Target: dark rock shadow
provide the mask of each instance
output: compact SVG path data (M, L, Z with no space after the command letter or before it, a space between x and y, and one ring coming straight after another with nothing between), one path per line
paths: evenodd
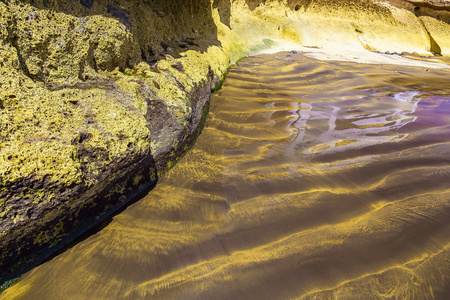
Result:
M213 9L217 8L219 13L220 19L220 21L231 29L231 23L230 25L231 17L231 0L214 0L213 5Z
M0 251L8 257L0 262L0 284L23 274L44 261L68 249L80 241L97 232L111 221L113 217L146 195L157 184L156 164L152 154L147 154L138 162L131 165L126 161L115 161L115 168L110 172L119 174L111 175L114 180L104 183L94 189L81 185L75 196L78 201L61 201L56 211L49 211L45 221L34 222L32 229L27 226L20 226L13 229L11 233L6 236L0 245ZM32 238L36 232L40 233L44 236L58 236L51 240L44 239L41 243ZM140 176L141 180L136 184L135 175Z

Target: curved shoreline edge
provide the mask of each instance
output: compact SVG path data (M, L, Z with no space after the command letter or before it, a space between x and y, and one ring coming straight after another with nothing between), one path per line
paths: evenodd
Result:
M211 92L225 76L228 68L240 58L254 54L296 49L337 54L356 51L372 55L369 51L450 54L450 11L445 1L340 1L339 5L330 0L304 1L199 0L195 1L123 1L119 3L110 0L84 1L12 1L0 1L0 162L0 282L16 277L36 264L155 184L159 175L191 145L197 135ZM409 63L399 57L394 63Z

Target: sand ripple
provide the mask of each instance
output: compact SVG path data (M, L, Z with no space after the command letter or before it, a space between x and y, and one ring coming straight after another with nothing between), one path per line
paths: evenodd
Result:
M147 196L118 215L102 230L50 261L32 270L2 296L12 299L348 299L445 299L450 293L450 108L449 71L390 65L368 65L346 62L320 61L297 54L280 53L244 59L231 71L222 89L212 97L210 114L202 134L194 147L157 185Z

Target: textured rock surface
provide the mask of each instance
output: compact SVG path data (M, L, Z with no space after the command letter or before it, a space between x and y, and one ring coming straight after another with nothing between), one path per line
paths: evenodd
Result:
M23 1L12 1L6 3L0 2L2 45L0 88L1 109L0 120L0 202L0 269L18 268L26 262L17 263L14 258L38 259L41 250L54 246L73 232L83 230L126 202L138 192L148 188L157 178L157 172L165 169L168 161L175 159L193 139L211 90L225 73L229 59L217 46L209 2L198 1L181 5L176 1L164 1L155 6L132 0L122 7L106 1L90 2L92 6L72 1L59 1L28 4ZM177 55L181 48L186 52L182 56ZM197 19L205 19L205 23L197 24Z
M220 0L111 1L107 0L25 1L0 1L0 269L4 280L39 260L64 242L98 221L153 184L159 174L191 144L195 136L211 91L225 74L229 65L243 56L261 52L276 51L302 45L334 49L365 49L375 51L396 51L450 53L448 1L377 1L349 0L345 1L315 0L304 1Z

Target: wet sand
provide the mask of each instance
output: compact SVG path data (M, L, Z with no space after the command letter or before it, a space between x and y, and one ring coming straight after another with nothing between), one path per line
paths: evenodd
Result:
M283 53L246 58L231 70L222 89L212 97L210 111L205 127L195 146L163 177L149 194L117 216L105 228L58 256L29 272L0 296L6 299L449 299L450 286L450 71L420 67L329 61L321 61L298 54Z

